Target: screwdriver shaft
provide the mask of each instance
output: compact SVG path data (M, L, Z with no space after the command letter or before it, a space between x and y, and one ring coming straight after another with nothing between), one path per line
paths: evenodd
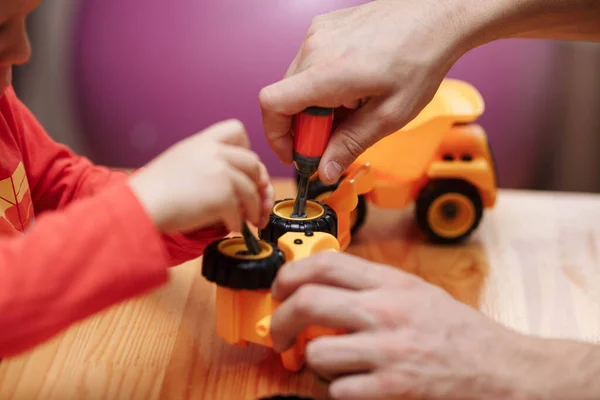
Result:
M245 220L242 220L242 233L244 240L249 252L255 255L259 254L261 251L261 247L257 239L250 230Z
M310 177L306 176L301 176L298 183L298 193L294 203L294 208L291 217L296 218L306 218L306 204L308 193L309 183Z

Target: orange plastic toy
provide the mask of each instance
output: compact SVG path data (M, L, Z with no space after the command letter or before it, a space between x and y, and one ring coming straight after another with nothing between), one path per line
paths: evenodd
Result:
M383 208L403 208L414 202L417 222L431 240L446 243L457 243L469 237L479 224L485 209L495 206L497 189L494 161L484 130L475 122L484 110L484 102L478 91L468 83L459 80L445 79L432 100L417 117L403 128L375 144L364 153L349 167L340 181L332 185L327 185L319 181L316 175L311 179L308 197L328 204L330 196L344 196L339 193L347 180L355 179L357 172L367 168L371 170L361 183L358 203L351 213L350 233L356 233L364 223L368 202Z
M468 237L478 225L485 207L493 207L496 200L496 182L493 158L483 129L474 122L484 110L483 100L475 88L464 82L449 79L444 81L428 106L404 128L371 147L348 168L341 180L333 185L325 185L314 176L311 181L305 215L301 218L293 218L294 198L276 201L268 226L259 232L261 251L257 254L250 253L242 237L226 238L212 243L205 250L202 269L204 277L217 285L216 298L216 324L219 335L227 342L244 347L250 342L271 347L270 319L279 304L271 298L270 289L278 270L285 262L309 256L320 251L343 251L350 243L352 234L358 230L364 221L368 201L381 207L402 208L415 201L417 221L431 239L453 244ZM293 348L282 354L284 368L296 371L303 366L305 343L319 336L343 333L319 327L309 327L299 335Z
M350 214L358 203L359 195L373 189L369 184L372 180L369 166L356 169L327 200L327 204L311 200L307 201L305 218L292 218L294 199L278 200L273 209L268 226L260 232L261 253L257 254L250 253L242 237L225 238L211 243L204 252L202 271L205 278L217 285L216 296L216 324L218 334L229 343L244 347L250 342L269 347L273 346L270 337L270 317L279 305L271 296L270 289L279 267L286 262L306 257L321 251L341 251L350 243ZM285 368L294 371L300 370L304 362L304 349L308 341L321 335L335 335L343 332L317 327L309 327L297 337L294 347L282 354L282 361Z

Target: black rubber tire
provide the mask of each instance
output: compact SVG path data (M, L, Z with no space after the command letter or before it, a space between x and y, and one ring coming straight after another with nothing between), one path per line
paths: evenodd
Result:
M225 238L213 242L207 246L204 252L202 264L202 275L209 281L215 283L219 286L235 289L255 290L266 289L270 289L273 282L279 269L285 263L285 257L282 251L276 246L271 243L269 243L273 250L271 254L266 258L255 260L246 260L233 257L222 253L218 247L221 242L234 238Z
M325 184L317 178L310 181L307 199L316 199L320 195L324 193L336 190L339 186L339 182L331 184ZM355 235L362 227L366 221L367 211L367 203L364 195L359 195L356 209L357 215L355 223L351 226L350 231L351 235ZM297 183L300 176L296 174Z
M310 397L299 396L299 395L288 394L286 395L276 395L269 397L263 397L258 400L315 400L314 398Z
M472 185L465 181L457 179L444 179L429 182L421 191L416 201L415 212L416 221L420 227L432 242L444 244L456 244L464 241L476 230L479 225L483 215L483 203L480 195L477 189ZM475 218L472 224L468 230L459 236L450 238L437 235L429 224L427 216L429 208L434 201L439 197L448 193L455 193L462 194L470 200L475 209Z
M296 220L283 218L274 213L271 213L269 222L267 226L259 231L259 236L261 239L271 243L277 243L278 239L284 234L288 232L323 232L328 233L337 238L337 216L334 210L325 204L319 203L324 209L324 213L318 218L306 220ZM293 199L288 199L277 200L275 204Z

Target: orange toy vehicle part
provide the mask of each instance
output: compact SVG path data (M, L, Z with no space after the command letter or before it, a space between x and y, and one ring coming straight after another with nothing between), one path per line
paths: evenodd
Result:
M484 110L484 103L480 93L471 85L460 80L445 79L431 101L420 114L403 128L383 139L368 149L348 168L340 181L332 185L327 185L319 181L316 175L310 181L308 197L329 204L329 197L344 197L341 193L346 181L356 179L356 174L367 167L370 171L357 192L358 202L350 217L350 233L356 233L364 221L369 203L385 208L404 208L414 203L417 222L431 240L444 243L457 243L469 237L479 224L484 209L495 206L497 192L494 160L483 128L475 122ZM339 212L338 219L343 220L344 216Z
M307 230L299 232L289 231L284 233L277 238L277 246L262 239L260 243L262 250L259 254L250 254L242 237L227 238L211 243L205 251L203 262L203 274L208 280L217 284L216 299L216 325L219 336L229 343L243 347L250 342L271 348L270 325L271 316L280 304L271 297L270 288L279 268L286 262L302 258L323 251L340 251L340 245L335 236L328 232ZM307 342L319 336L340 334L340 331L318 327L309 327L297 337L295 345L281 355L284 368L297 372L304 364L304 351ZM321 220L327 215L336 222L336 214L325 205L310 200L307 204L307 221ZM293 200L279 201L272 214L277 218L286 218L291 221L304 222L299 219L290 217L293 207ZM291 225L297 227L302 225Z
M261 252L252 255L241 237L223 239L210 244L205 250L202 269L204 277L217 285L216 298L216 324L219 335L229 343L245 347L249 342L271 347L270 326L271 316L279 305L271 296L270 289L279 269L285 262L309 256L321 251L343 251L350 243L351 237L364 223L368 202L382 207L401 208L414 202L417 222L430 239L446 243L457 243L467 238L478 226L485 208L494 207L496 200L496 179L494 162L484 130L474 122L483 113L484 103L476 89L465 82L446 79L432 100L415 119L402 129L371 147L352 164L337 183L329 185L320 182L315 175L311 180L305 214L302 218L292 217L295 199L283 199L276 202L267 227L259 231ZM284 367L295 372L302 367L306 342L319 336L340 334L344 332L311 326L299 335L293 348L281 354ZM300 118L296 122L303 132L323 132L323 126L330 127L330 117L318 118ZM307 155L320 153L327 142L301 140Z

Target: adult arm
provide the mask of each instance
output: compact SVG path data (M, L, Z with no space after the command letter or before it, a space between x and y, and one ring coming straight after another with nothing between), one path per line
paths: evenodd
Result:
M273 315L271 329L274 347L280 351L290 348L299 333L309 326L320 326L343 330L350 334L317 338L307 344L306 355L308 365L323 377L332 380L329 393L333 399L378 399L465 400L485 399L490 400L590 400L600 398L600 346L571 340L547 339L525 336L500 325L473 308L455 300L445 291L403 271L346 254L326 252L284 265L279 272L273 288L273 297L283 303Z
M376 0L358 6L338 10L315 18L283 79L263 89L260 94L265 134L272 148L284 163L292 162L292 143L291 122L293 115L310 106L333 107L345 112L337 115L338 122L318 169L321 180L328 183L336 181L347 167L369 147L384 137L403 127L429 103L449 69L460 57L473 48L500 38L523 37L588 40L600 40L600 3L596 0L496 0L492 1L470 0Z
M583 41L600 41L600 2L592 0L500 0L500 7L492 18L492 22L488 28L490 35L483 34L482 38L487 41L504 38L530 38Z

